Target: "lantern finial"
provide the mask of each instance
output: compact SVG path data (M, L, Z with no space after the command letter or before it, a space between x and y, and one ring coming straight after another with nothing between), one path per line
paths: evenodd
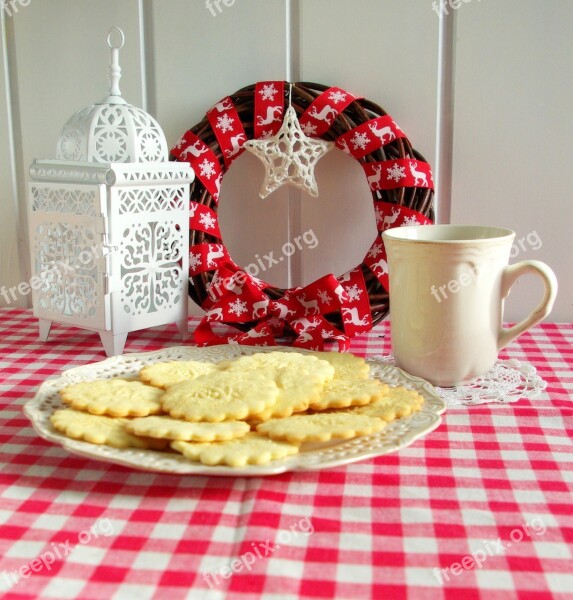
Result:
M119 64L119 50L124 46L125 38L124 32L118 27L113 27L108 31L107 44L111 50L111 60L109 69L110 77L110 87L109 96L105 98L102 103L117 104L126 104L126 101L122 98L119 83L121 76L121 68ZM118 43L114 43L113 38L114 33L119 33L119 39Z

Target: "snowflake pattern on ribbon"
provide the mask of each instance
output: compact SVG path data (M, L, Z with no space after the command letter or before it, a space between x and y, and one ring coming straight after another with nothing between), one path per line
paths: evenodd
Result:
M359 149L357 148L364 149L367 145L370 140L369 136L365 133L355 133L355 134L351 141L353 145L354 149Z
M201 176L209 179L215 175L216 173L215 167L215 163L208 160L204 159L202 163L199 166Z
M216 127L224 133L234 130L234 119L225 114L225 115L217 117L217 123Z
M202 265L202 261L201 254L191 253L189 255L189 266L190 270L195 271L201 267Z
M278 91L274 84L273 83L269 84L264 84L259 92L264 100L274 101L275 96Z
M234 315L239 316L247 312L247 306L246 302L237 299L229 305L229 312Z
M399 166L396 162L391 168L387 168L388 179L398 182L402 179L406 177L405 172L405 167Z
M199 220L202 225L207 229L212 229L215 227L216 223L216 219L210 215L205 213L204 213L200 216Z
M344 102L346 99L348 95L340 90L336 90L332 92L330 92L328 97L334 104L338 104L340 102Z

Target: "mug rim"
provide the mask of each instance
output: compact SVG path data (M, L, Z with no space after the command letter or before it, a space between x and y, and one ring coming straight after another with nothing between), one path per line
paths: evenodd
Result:
M451 224L427 224L425 225L413 225L394 227L386 230L382 232L382 236L395 241L434 244L439 244L488 243L494 241L506 240L515 236L515 231L503 227L483 225ZM428 231L439 232L441 229L444 234L435 238L417 237L414 235L418 231ZM449 232L458 231L459 238L451 239L446 238L448 230ZM483 235L470 234L469 231L482 231ZM462 234L466 231L466 235Z

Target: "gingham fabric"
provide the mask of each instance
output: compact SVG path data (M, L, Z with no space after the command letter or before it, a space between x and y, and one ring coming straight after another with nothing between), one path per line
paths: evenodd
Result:
M49 343L38 342L36 323L29 310L2 309L1 317L0 486L0 591L5 599L234 599L244 600L345 599L440 599L573 598L573 325L544 324L521 336L501 357L532 363L549 385L541 396L509 404L451 408L438 429L397 453L335 469L258 478L218 478L141 472L68 454L63 448L38 439L21 409L41 382L69 367L105 359L97 334L54 324ZM174 325L130 334L125 352L154 350L179 343ZM363 356L390 352L388 324L383 323L368 334L354 340L352 351Z

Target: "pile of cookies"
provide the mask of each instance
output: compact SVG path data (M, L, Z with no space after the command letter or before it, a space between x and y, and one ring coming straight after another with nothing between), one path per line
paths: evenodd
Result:
M117 378L71 384L60 391L62 401L71 407L57 410L50 417L53 428L69 437L97 444L105 444L119 448L145 448L177 452L192 460L208 465L224 465L242 467L248 464L262 464L294 454L307 442L325 442L372 434L383 429L387 422L406 416L421 408L423 397L416 392L400 387L391 387L369 376L369 367L365 360L354 355L331 352L306 353L273 351L259 352L223 362L177 361L155 363L142 368L136 381Z

